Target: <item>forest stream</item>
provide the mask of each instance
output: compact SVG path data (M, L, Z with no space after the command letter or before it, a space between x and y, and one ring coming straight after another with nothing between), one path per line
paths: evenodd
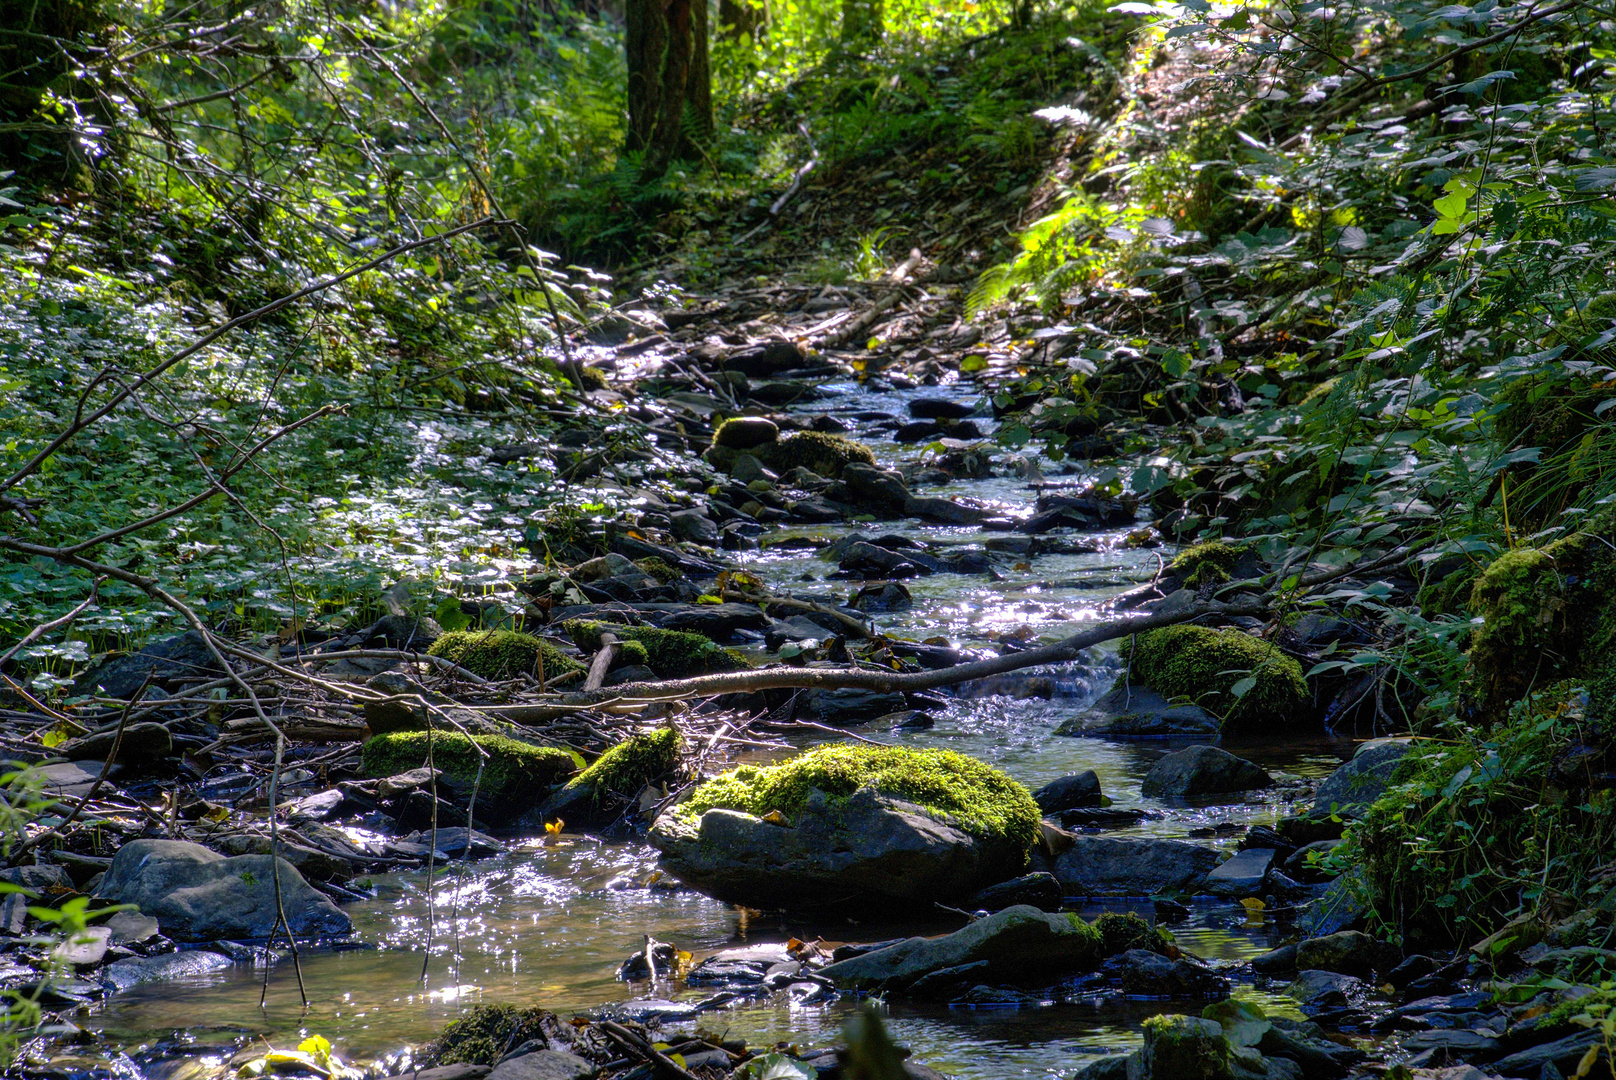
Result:
M962 921L946 911L879 911L827 918L743 915L733 907L680 888L645 888L656 875L656 852L642 843L577 835L552 848L535 839L516 842L508 853L445 869L431 898L434 937L428 945L426 879L420 872L374 876L375 898L352 903L353 943L303 953L302 974L312 1005L299 1005L295 973L283 957L268 976L268 1009L258 1011L265 973L251 966L130 988L91 1011L85 1025L151 1059L168 1052L198 1055L213 1041L230 1046L247 1033L277 1045L319 1031L349 1058L398 1060L474 1002L540 1006L564 1015L619 1003L630 1017L658 1016L669 1032L698 1027L761 1044L831 1045L855 999L801 1003L778 993L698 1015L690 1007L713 992L675 979L625 984L613 975L646 934L703 958L723 951L791 940L869 941L948 932ZM1031 788L1091 768L1116 809L1147 812L1137 823L1108 830L1106 835L1187 838L1227 851L1250 825L1268 824L1311 800L1312 785L1353 753L1353 740L1326 736L1230 742L1231 750L1300 784L1277 791L1184 799L1141 797L1139 782L1154 761L1183 741L1119 741L1052 734L1062 720L1082 714L1123 666L1111 650L1097 650L1081 663L1015 673L952 698L928 731L853 728L862 737L895 745L952 749L990 763ZM1138 1021L1162 1009L1162 999L1118 993L1075 992L1066 1000L961 1007L891 1003L889 1029L923 1061L960 1080L1014 1076L1061 1077L1100 1055L1138 1046ZM1159 549L1126 547L1130 527L1099 534L1096 553L1039 557L990 581L945 573L910 581L913 609L880 617L878 628L899 637L972 636L1024 627L1059 635L1095 614L1098 603L1155 575ZM1239 966L1279 944L1285 929L1228 902L1203 897L1171 931L1181 947L1237 974L1237 990L1285 1012L1296 1005ZM850 418L851 435L873 448L883 464L895 464L905 448L855 416L904 415L915 396L972 402L964 388L869 391L853 381L824 383L812 412ZM794 535L833 540L867 525L777 528L739 563L768 581L849 587L826 579L835 566L788 543ZM1025 515L1036 493L1023 479L958 480L939 490ZM979 548L998 534L909 522L880 529L926 543ZM1107 910L1153 914L1148 896L1126 900L1075 900L1070 907L1089 918ZM833 739L830 734L787 737L804 748Z

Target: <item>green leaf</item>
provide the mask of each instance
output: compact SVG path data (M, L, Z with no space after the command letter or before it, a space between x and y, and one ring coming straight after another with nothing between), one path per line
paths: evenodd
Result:
M1462 193L1456 192L1435 200L1433 206L1443 218L1457 218L1463 214L1467 206L1468 198Z
M749 1080L814 1080L818 1072L812 1067L783 1053L771 1053L752 1060L740 1075Z
M985 356L980 354L971 354L963 358L960 363L959 370L963 373L969 374L985 370L988 366L988 362Z
M1255 677L1251 676L1247 676L1234 683L1229 692L1237 699L1243 698L1248 693L1255 688L1257 681Z

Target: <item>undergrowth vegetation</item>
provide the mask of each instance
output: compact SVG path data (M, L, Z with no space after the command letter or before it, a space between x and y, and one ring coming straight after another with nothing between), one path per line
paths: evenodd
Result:
M1368 644L1328 649L1307 675L1364 678L1380 726L1423 734L1396 787L1349 834L1338 865L1364 869L1360 892L1381 927L1423 946L1469 944L1523 913L1547 925L1602 896L1612 818L1607 657L1611 499L1616 496L1616 296L1608 272L1616 251L1616 152L1607 118L1616 99L1616 20L1598 5L1448 4L1379 0L1340 4L1117 4L1146 21L1121 69L1114 115L1067 114L1075 138L1062 199L1021 235L1018 250L977 280L970 301L986 317L1055 320L1043 343L993 367L1007 446L1039 445L1049 457L1089 457L1096 429L1111 427L1124 453L1086 467L1090 479L1149 498L1164 532L1183 542L1237 541L1263 559L1282 606L1298 583L1354 565L1360 580L1309 602L1374 628ZM1184 567L1202 592L1235 589L1221 563Z

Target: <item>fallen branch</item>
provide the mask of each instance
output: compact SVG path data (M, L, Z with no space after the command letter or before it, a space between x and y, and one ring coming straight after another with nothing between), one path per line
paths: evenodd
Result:
M605 632L600 635L600 646L590 666L583 689L587 692L601 689L605 677L622 650L621 644L613 633Z
M875 324L879 318L898 303L905 294L903 282L924 257L917 247L911 250L908 258L893 271L891 280L898 286L880 298L871 308L835 333L827 336L822 343L822 347L837 347L855 339Z
M911 692L948 686L1038 665L1070 662L1090 647L1134 633L1185 622L1210 615L1233 616L1259 615L1267 609L1261 604L1234 605L1209 600L1177 612L1108 621L1044 647L930 671L903 673L854 668L799 668L784 666L674 680L625 684L610 690L564 695L556 703L505 706L490 710L494 715L517 722L554 717L557 707L579 709L611 704L621 705L778 689L862 689L880 692Z

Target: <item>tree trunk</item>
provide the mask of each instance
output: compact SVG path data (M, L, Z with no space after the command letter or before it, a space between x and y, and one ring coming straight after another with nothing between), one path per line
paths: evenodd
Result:
M659 176L676 157L691 156L694 151L686 132L702 139L711 129L712 122L706 0L629 0L625 13L625 43L628 72L629 151L644 153L641 174L645 179Z
M757 39L763 26L763 10L747 0L719 0L719 29L721 34L730 40Z
M879 40L884 32L883 0L842 0L842 22L840 36L843 44L862 44Z

